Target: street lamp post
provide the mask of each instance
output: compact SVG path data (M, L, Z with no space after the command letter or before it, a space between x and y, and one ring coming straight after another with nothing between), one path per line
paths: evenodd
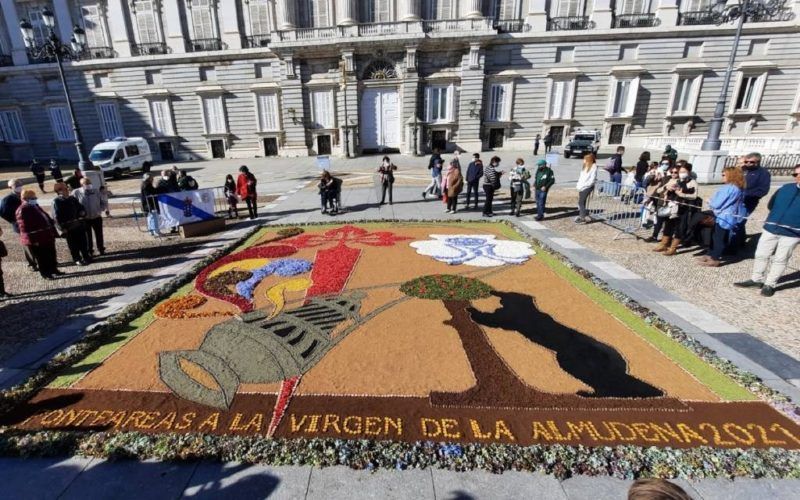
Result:
M347 70L345 61L340 61L341 78L340 87L343 93L345 122L344 133L345 153L347 158L351 158L350 147L350 128L348 112L347 91Z
M784 10L785 0L740 0L735 4L729 4L727 0L716 0L709 10L709 15L718 25L734 21L737 23L734 39L725 73L722 87L715 108L714 116L710 121L707 136L700 147L702 151L717 151L721 149L722 142L720 138L724 118L727 96L734 63L740 40L742 30L745 20L758 20L775 16Z
M67 104L73 130L78 158L78 167L82 170L86 170L91 164L86 157L81 133L75 115L74 109L62 63L63 58L77 59L86 48L86 36L84 30L75 25L69 46L61 41L55 32L55 15L46 7L41 13L43 21L49 32L42 44L37 45L34 37L33 26L26 20L20 21L20 28L25 45L32 57L37 58L55 58L58 66L59 73Z

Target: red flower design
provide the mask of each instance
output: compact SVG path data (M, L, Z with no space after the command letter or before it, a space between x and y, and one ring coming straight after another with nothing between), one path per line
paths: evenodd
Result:
M350 225L346 225L329 230L321 234L315 234L305 233L295 237L285 240L286 244L292 245L298 248L307 248L321 246L332 242L338 246L343 246L348 243L355 244L360 244L372 246L392 246L399 241L408 240L412 238L397 235L391 232L385 231L370 232L362 228Z

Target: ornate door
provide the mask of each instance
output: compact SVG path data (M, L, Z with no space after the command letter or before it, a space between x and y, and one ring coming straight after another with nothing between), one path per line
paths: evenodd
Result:
M397 89L365 89L362 95L361 106L360 128L361 146L364 151L374 150L381 151L389 149L396 149L399 145L400 140L399 119L399 101Z

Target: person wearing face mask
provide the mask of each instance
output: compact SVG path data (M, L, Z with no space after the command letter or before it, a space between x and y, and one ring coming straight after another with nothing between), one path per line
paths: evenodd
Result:
M31 163L30 168L42 193L45 193L45 185L44 185L46 173L45 168L42 164L39 163L37 159L33 159Z
M770 297L774 295L777 283L794 251L800 242L800 164L796 164L792 175L796 182L783 185L773 194L768 203L769 213L764 225L755 253L755 259L751 279L741 282L734 283L734 286L745 288L761 288L761 296Z
M21 196L23 201L16 213L16 217L21 244L28 248L36 261L40 275L45 279L52 280L56 275L65 274L58 270L55 243L57 232L52 218L39 206L35 191L29 189L23 191Z
M158 182L157 187L159 194L174 193L180 191L177 181L176 177L171 174L173 173L169 170L163 170L161 173L161 177Z
M384 156L381 164L378 169L378 173L380 174L381 194L381 198L380 205L384 205L387 192L388 190L389 204L393 205L393 198L392 189L394 181L394 172L398 169L390 160L389 156Z
M739 161L743 171L745 180L744 197L744 204L747 218L754 212L762 198L767 195L770 189L771 177L769 171L761 166L761 154L754 152L747 155ZM742 219L739 223L736 230L736 247L740 248L744 246L747 238L746 233L746 225L747 219Z
M81 188L76 190L71 194L78 200L85 210L85 219L84 219L86 238L90 254L94 254L93 232L96 240L97 249L100 255L104 255L105 252L102 215L107 207L99 191L93 185L89 178L84 177L81 181Z
M666 222L672 215L669 209L675 207L669 204L674 198L674 194L675 186L678 181L678 169L673 167L669 169L666 175L654 191L652 196L654 200L654 208L656 212L656 221L651 238L645 241L657 241L659 233ZM665 233L657 246L653 248L653 251L658 252L666 251L670 247L671 239Z
M87 266L91 259L83 219L86 213L80 202L73 196L69 194L68 187L63 183L56 183L53 188L57 196L52 203L53 214L57 227L65 238L73 261L78 266Z
M501 187L500 179L503 171L499 170L500 158L496 156L492 157L488 166L484 167L483 176L483 189L485 194L485 198L482 217L490 217L494 216L493 209L493 199L495 191Z
M19 230L16 218L16 212L22 203L21 194L23 190L23 185L22 181L15 179L8 180L8 187L11 192L0 201L0 217L8 222L12 227L14 233L19 234ZM28 265L29 271L38 272L38 266L35 259L30 251L28 247L23 246L23 253Z
M659 251L660 246L664 244L664 238L669 245L664 251L664 255L671 256L676 254L686 230L685 228L688 223L687 218L691 211L691 205L697 197L697 183L690 177L688 169L685 166L678 169L677 180L673 177L665 187L667 199L677 203L671 214L664 222L664 233L662 243L653 251Z

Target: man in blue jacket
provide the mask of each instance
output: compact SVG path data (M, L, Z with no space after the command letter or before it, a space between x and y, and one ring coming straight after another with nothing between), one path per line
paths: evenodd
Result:
M756 250L752 278L746 281L734 283L735 286L744 288L753 287L760 287L762 296L769 297L774 296L776 283L784 271L788 261L791 257L795 247L800 243L800 163L794 169L795 183L784 185L776 191L768 203L769 213ZM770 257L772 261L770 266Z
M469 209L471 196L474 192L475 199L474 204L474 208L477 209L478 203L478 197L480 180L483 175L483 165L479 153L473 153L473 161L468 166L466 176L467 187L466 202L466 208Z
M755 152L749 154L744 158L742 166L744 171L746 184L744 192L744 202L746 211L748 216L753 213L759 203L760 199L767 195L770 189L771 177L769 171L761 166L761 155Z

